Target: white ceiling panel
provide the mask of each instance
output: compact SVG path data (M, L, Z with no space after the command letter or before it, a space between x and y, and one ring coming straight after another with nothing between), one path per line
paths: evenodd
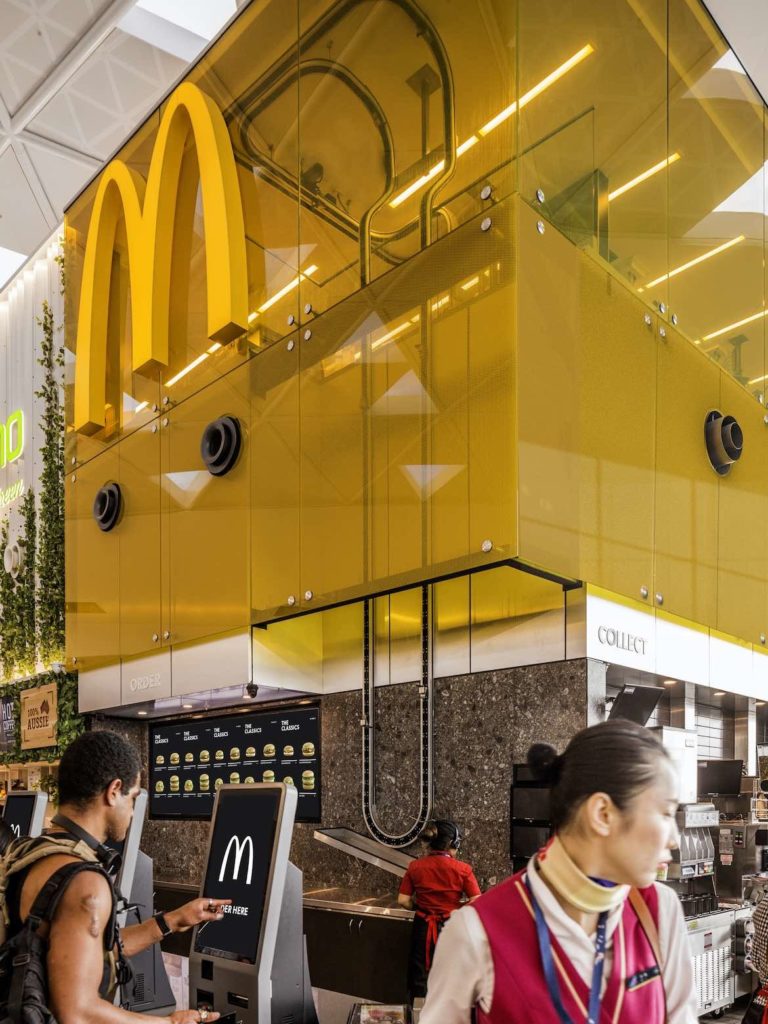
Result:
M94 172L94 164L84 159L53 152L25 138L22 144L28 155L44 190L55 210L63 210L73 196L81 189L83 181L88 179Z
M2 26L0 37L0 94L7 109L12 115L55 65L59 63L73 45L104 9L109 6L109 0L3 0L0 4L0 22Z
M705 4L731 47L764 99L768 102L768 3L764 0L705 0Z
M0 205L0 246L22 253L32 253L51 230L31 190L13 149L7 149L0 157L0 197L13 197L11 201L3 201Z
M187 63L115 28L96 53L84 66L50 101L28 126L31 131L106 160L145 117L168 87L185 69Z

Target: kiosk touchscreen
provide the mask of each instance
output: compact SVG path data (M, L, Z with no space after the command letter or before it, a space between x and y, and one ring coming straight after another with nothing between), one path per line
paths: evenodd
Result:
M294 1020L298 1024L316 1022L307 972L302 922L301 874L288 860L297 802L296 787L268 783L222 786L216 796L201 897L231 900L222 920L203 924L195 930L190 961L190 1006L235 1015L234 1019L243 1024L270 1024L276 1020Z
M16 791L8 793L3 814L3 819L10 827L17 838L29 836L36 837L40 835L43 829L48 798L46 793L34 791Z

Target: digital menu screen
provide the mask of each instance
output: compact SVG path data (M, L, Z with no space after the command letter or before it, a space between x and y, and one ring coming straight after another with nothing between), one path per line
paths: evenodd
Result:
M224 790L220 796L210 843L203 893L208 899L230 899L233 903L225 908L223 920L206 923L198 928L195 937L195 951L254 963L258 951L268 884L272 869L277 821L281 796L280 789L274 787L269 789L249 790Z
M320 821L320 710L318 706L280 708L221 718L202 718L151 726L150 735L150 817L155 818L186 818L209 819L212 814L215 791L223 784L279 782L295 786L298 794L296 821L315 822Z

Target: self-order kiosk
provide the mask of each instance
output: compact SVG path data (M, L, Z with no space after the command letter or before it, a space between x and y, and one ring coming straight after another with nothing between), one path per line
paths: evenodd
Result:
M16 837L38 837L43 830L48 799L48 794L37 791L26 791L16 790L8 793L3 813L3 819L12 830Z
M275 1021L291 1020L299 1024L317 1024L307 967L303 929L301 872L288 861L298 794L293 786L269 784L224 785L218 791L211 827L206 869L200 895L212 899L231 899L222 920L199 925L194 934L189 969L191 1007L214 1009L244 1024L271 1024Z

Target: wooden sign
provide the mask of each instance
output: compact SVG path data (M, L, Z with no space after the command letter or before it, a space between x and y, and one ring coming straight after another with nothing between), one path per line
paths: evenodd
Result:
M57 741L57 685L53 683L39 687L22 691L20 695L21 711L21 748L26 750L51 746L55 746Z

